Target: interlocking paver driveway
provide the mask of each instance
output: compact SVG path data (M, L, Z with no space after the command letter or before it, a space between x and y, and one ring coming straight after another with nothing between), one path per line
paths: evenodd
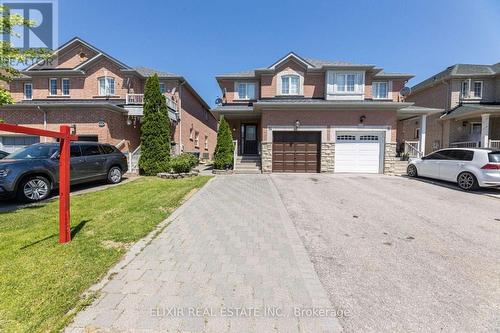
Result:
M340 330L337 318L311 312L310 308L332 310L331 305L291 221L269 177L264 175L236 175L216 178L187 202L173 222L103 288L101 297L92 305L80 313L66 331L75 332L86 330L149 332L155 331L170 332L332 332ZM293 306L305 310L298 316L293 311ZM273 316L271 311L278 311L279 316ZM270 310L267 316L263 314L264 309Z

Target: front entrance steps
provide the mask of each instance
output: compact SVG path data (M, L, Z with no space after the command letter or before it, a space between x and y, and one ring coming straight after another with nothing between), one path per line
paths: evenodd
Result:
M400 160L398 158L395 162L394 170L394 174L397 175L406 175L406 173L408 165L408 161Z
M261 174L261 159L260 155L245 155L243 156L237 156L235 162L234 172L238 174Z

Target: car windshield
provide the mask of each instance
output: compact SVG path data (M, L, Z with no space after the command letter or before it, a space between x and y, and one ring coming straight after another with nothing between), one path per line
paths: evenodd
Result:
M500 163L500 151L496 151L488 154L489 158L489 162L498 163Z
M7 156L8 159L47 159L53 156L58 150L58 146L44 145L34 145L27 147L17 151Z

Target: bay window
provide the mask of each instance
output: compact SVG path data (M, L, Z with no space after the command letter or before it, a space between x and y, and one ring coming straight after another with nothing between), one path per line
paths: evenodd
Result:
M372 86L373 90L373 99L387 99L388 97L388 82L373 82Z
M99 95L101 96L105 96L114 95L115 93L115 82L114 78L108 77L103 77L99 78Z
M281 95L299 95L300 93L300 77L297 75L283 75L285 76L281 76Z
M255 98L255 83L251 82L238 82L236 83L236 87L237 95L238 93L237 99L244 100L254 100Z
M339 99L343 100L360 99L364 98L364 71L327 71L327 99ZM386 86L386 91L388 91L388 86ZM385 89L382 86L381 89Z

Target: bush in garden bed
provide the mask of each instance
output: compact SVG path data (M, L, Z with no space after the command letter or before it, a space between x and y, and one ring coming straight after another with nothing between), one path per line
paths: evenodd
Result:
M189 153L183 153L179 155L170 159L170 167L174 173L186 173L190 172L192 168L198 164L198 160L193 154Z

